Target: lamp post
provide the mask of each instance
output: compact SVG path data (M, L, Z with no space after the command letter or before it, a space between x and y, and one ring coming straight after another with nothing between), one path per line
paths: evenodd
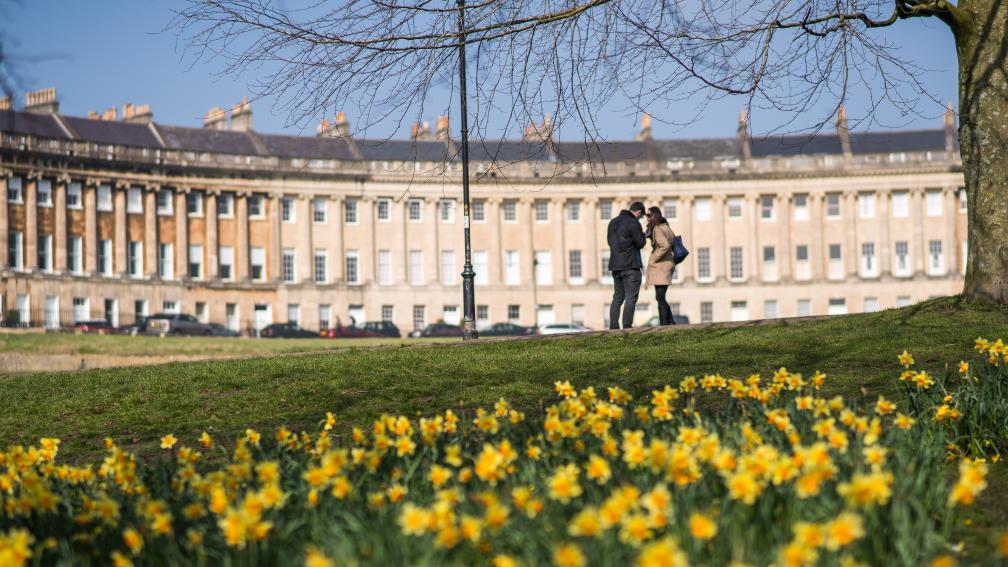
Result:
M468 143L467 106L466 72L464 0L457 0L459 11L459 66L460 88L461 138L463 203L464 241L464 269L462 273L463 291L463 340L470 340L479 338L475 321L474 288L474 280L475 274L471 260L470 223L469 174Z

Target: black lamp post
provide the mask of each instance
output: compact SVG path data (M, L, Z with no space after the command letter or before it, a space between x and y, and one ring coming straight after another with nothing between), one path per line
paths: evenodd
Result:
M478 339L475 318L474 281L475 274L471 260L470 222L469 173L468 146L467 104L466 73L464 0L457 0L459 11L459 59L461 131L462 180L463 190L464 248L465 257L462 275L463 287L463 340Z

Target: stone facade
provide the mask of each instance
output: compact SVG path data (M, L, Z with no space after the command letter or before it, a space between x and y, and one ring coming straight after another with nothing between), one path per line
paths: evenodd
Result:
M310 329L363 320L391 320L405 332L439 320L460 321L463 217L457 145L447 135L447 119L439 120L435 139L426 125L413 127L414 139L386 142L353 139L343 116L314 138L260 134L251 130L251 109L245 101L230 129L217 112L205 130L164 126L149 120L116 121L62 116L55 105L27 112L0 109L0 231L7 239L0 251L0 310L7 323L65 326L77 319L111 318L116 325L130 324L136 317L174 309L248 333L265 324L293 319ZM597 329L606 326L611 285L605 270L607 220L635 199L660 206L691 251L668 295L674 309L696 322L856 312L893 307L960 291L965 267L966 216L957 146L947 120L942 130L849 134L841 123L834 135L749 140L743 123L736 139L652 141L649 128L634 140L588 146L545 139L474 144L472 238L478 323L576 321ZM636 322L641 325L657 311L652 290L642 290Z

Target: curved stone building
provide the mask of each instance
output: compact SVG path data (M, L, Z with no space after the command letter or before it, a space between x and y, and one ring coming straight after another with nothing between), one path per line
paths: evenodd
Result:
M316 137L256 133L247 100L228 111L211 109L202 129L156 124L148 107L130 105L86 118L61 115L53 88L28 94L24 111L11 110L10 100L0 100L0 232L0 315L6 325L67 326L75 320L105 318L120 326L155 312L179 311L247 333L270 322L293 320L310 329L365 320L392 320L405 332L439 320L457 322L461 317L462 224L460 166L447 118L413 128L411 140L354 140L344 115L322 124ZM652 140L648 118L636 140L591 144L554 141L549 120L528 129L525 140L473 144L472 236L478 323L576 321L597 329L606 326L611 285L606 269L605 224L633 199L660 205L691 251L668 295L674 309L696 322L870 311L960 292L965 265L966 202L952 111L935 130L848 133L843 115L829 134L748 139L743 116L737 137L724 139ZM642 290L636 324L643 324L656 310L651 290Z

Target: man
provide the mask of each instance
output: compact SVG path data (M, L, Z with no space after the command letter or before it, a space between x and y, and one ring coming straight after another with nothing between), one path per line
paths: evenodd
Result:
M645 245L645 236L639 220L646 210L642 202L633 202L628 210L623 210L608 224L607 239L610 249L609 268L613 275L614 287L613 299L610 308L610 329L619 329L620 311L622 305L622 328L627 329L632 327L636 304L642 279L642 265L640 250Z

